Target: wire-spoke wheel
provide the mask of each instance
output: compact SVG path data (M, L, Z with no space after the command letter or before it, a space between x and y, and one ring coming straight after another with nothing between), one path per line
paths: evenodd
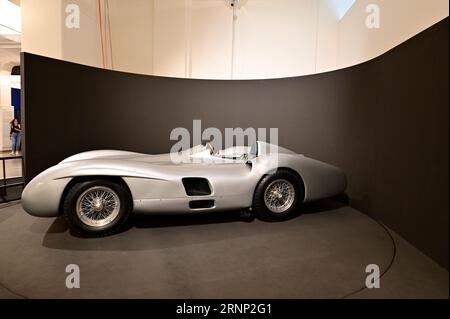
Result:
M267 208L274 213L282 213L286 211L291 207L294 202L295 198L295 191L294 187L290 181L286 180L280 179L274 181L269 184L264 193L264 201Z
M100 179L87 181L75 183L68 192L64 200L64 213L69 223L70 228L78 233L97 236L103 236L111 234L120 229L125 223L131 213L132 207L132 199L126 185L108 180Z
M100 186L95 186L84 191L79 197L77 201L76 210L78 216L82 222L89 226L96 227L101 227L109 224L118 216L120 209L120 201L117 193L108 187Z
M296 208L298 202L302 202L304 198L304 190L303 183L299 177L294 173L285 169L280 169L274 173L264 176L257 186L255 190L253 201L253 207L256 214L260 219L267 221L279 221L288 219L295 216L298 212Z

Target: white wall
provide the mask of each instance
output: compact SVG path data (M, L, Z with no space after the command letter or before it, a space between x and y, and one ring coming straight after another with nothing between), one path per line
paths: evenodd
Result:
M254 1L250 0L239 12L236 28L236 78L265 78L291 76L314 73L316 64L316 54L318 18L318 11L317 7L318 1L314 0L297 1L293 0L275 1L268 0Z
M154 0L154 14L148 18L153 20L153 74L163 76L184 77L188 74L187 69L186 56L187 52L186 47L187 40L186 23L186 4L185 0Z
M104 29L105 67L123 71L166 76L220 79L237 79L282 77L313 73L336 68L337 20L329 0L241 0L236 11L234 56L232 46L233 28L233 11L227 0L109 0L112 42L108 37L105 16L102 21ZM23 0L24 31L23 39L25 51L94 66L103 67L97 0L45 0L39 1ZM78 4L81 11L81 29L68 29L64 27L65 8L68 3ZM105 11L105 0L101 0L102 15Z
M153 12L154 4L153 0L135 0L131 1L115 0L110 0L110 13L112 45L112 60L110 66L117 70L138 73L153 74Z
M315 72L324 72L334 70L337 68L338 31L338 13L335 7L334 1L326 0L319 0L318 7L319 17L318 23L317 48L316 65Z
M241 0L236 10L234 50L233 56L233 10L226 0L155 0L154 18L153 69L155 75L218 79L241 79L282 77L309 74L335 68L336 61L337 29L337 19L329 0Z
M187 7L186 42L187 40L186 48L187 52L186 63L187 77L199 78L228 79L231 77L232 35L232 10L221 0L201 1L203 0L191 0Z
M8 75L0 75L0 116L1 120L0 121L0 151L6 150L11 148L11 143L8 143L9 137L8 123L12 118L13 109L11 105L11 87L9 77Z
M9 122L13 119L14 115L14 109L11 103L11 88L20 88L20 77L16 76L11 76L8 74L0 73L0 151L5 150L11 150L11 142L9 137L10 129Z
M236 11L234 49L233 55L233 11L226 0L110 0L111 42L108 36L103 15L105 58L105 67L124 71L165 76L219 79L245 79L295 76L327 71L356 64L380 55L442 19L448 16L448 0L358 0L342 19L338 21L335 4L337 0L240 0ZM23 24L22 47L25 51L85 64L103 67L97 1L89 0L22 0ZM66 29L64 25L65 5L69 3L79 4L81 11L81 29ZM368 3L379 4L381 9L381 28L377 30L367 29L365 25L366 14L365 9ZM101 11L105 13L105 0L101 0Z
M58 58L62 58L62 6L60 0L21 0L22 14L22 51L29 52L50 57Z
M337 66L340 68L349 66L369 60L386 52L448 16L449 8L449 4L448 0L357 0L355 4L339 23L338 47ZM368 4L377 4L380 8L380 29L368 29L365 24L367 14L365 10Z
M54 3L60 1L61 5L61 23L60 27L62 40L61 41L61 59L82 64L93 66L102 66L102 58L99 26L99 22L97 1L89 0L52 0ZM77 4L80 8L80 29L65 27L65 19L67 15L65 9L68 4ZM105 58L108 59L109 55Z

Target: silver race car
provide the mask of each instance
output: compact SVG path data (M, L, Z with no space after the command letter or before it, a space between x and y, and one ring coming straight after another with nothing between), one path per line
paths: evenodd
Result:
M22 205L30 215L42 217L54 217L64 213L71 228L78 232L93 235L105 235L116 232L127 220L132 213L192 213L210 211L251 209L259 219L270 221L281 221L295 216L297 204L333 196L344 192L346 185L346 177L340 169L330 165L295 153L287 149L262 142L256 142L252 147L233 147L216 152L212 144L200 145L181 152L156 155L149 155L123 151L103 150L86 152L75 155L44 171L27 184L22 195Z

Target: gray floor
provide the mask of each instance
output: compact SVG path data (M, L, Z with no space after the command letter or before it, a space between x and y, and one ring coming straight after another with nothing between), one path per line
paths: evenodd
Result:
M356 210L332 201L323 201L304 206L304 214L295 219L280 223L268 223L240 218L237 213L226 213L190 216L148 216L136 218L127 230L111 237L97 239L77 237L71 234L62 218L41 219L28 216L17 203L0 208L0 297L7 298L240 298L448 298L448 272L396 235ZM365 269L367 264L378 264L383 274L380 289L363 289L366 276ZM67 264L78 264L81 271L81 288L69 290L65 285Z

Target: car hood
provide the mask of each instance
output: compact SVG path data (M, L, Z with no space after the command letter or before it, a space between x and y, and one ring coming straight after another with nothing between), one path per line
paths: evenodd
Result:
M172 164L171 157L169 153L165 154L151 155L133 152L112 150L98 150L96 151L90 151L77 154L69 157L60 162L59 164L63 164L77 161L96 160L122 160L142 162L149 162L147 163L166 165Z
M184 165L213 162L216 164L242 162L238 160L227 159L213 156L210 156L208 151L204 152L197 152L193 157L191 153L185 152L173 154L169 153L163 154L152 155L133 152L112 150L99 150L95 151L92 151L80 153L67 158L60 162L59 164L64 164L83 161L84 162L91 160L97 162L102 160L107 161L122 161L140 163L163 166L171 166L183 164Z

